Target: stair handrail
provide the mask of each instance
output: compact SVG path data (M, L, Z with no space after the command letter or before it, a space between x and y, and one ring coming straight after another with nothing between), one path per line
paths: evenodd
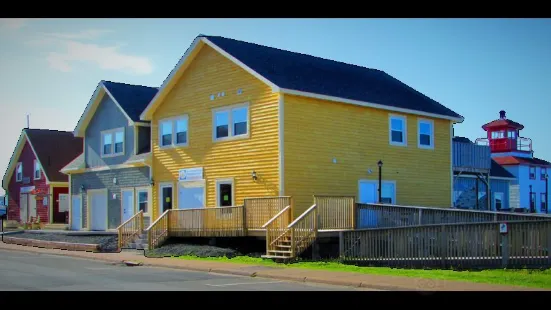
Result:
M292 228L294 226L314 209L318 206L315 204L308 209L304 212L292 222L288 225L288 228Z
M265 223L262 227L264 229L274 221L285 212L292 207L289 205L280 211L275 215L269 221Z
M279 239L286 235L289 230L286 225L290 220L291 214L285 214L291 210L291 205L288 205L271 218L271 219L261 227L266 230L266 250L268 255L270 251L275 250L275 245ZM278 219L282 219L285 222L274 222ZM274 225L279 226L279 228L271 227ZM281 217L285 215L288 218ZM281 234L281 229L283 231Z
M317 210L317 204L314 204L304 212L291 223L286 227L290 230L291 238L291 257L294 257L298 255L310 245L317 237L318 224L317 222L318 220L316 212ZM297 232L295 232L295 226L302 222L310 213L314 212L314 227L310 233L314 233L314 238L309 237L312 241L311 243L303 247L300 247L300 242L304 241L308 236L304 236L300 237L299 243L297 245ZM298 233L300 234L300 230Z
M123 223L117 227L118 233L118 246L120 250L129 240L138 235L144 229L143 214L143 210L141 210ZM137 229L132 230L132 227L137 217L139 218L138 225ZM127 228L131 230L130 234L125 234L126 226L131 226Z
M158 223L166 217L168 218L168 214L172 210L168 209L152 223L151 224L146 230L148 243L148 249L153 249L154 247L153 242L158 240L152 240L152 229L156 227ZM161 234L161 238L166 233L168 236L169 225L167 225L167 227L166 231ZM161 242L156 242L158 243L154 245L159 245L157 244Z

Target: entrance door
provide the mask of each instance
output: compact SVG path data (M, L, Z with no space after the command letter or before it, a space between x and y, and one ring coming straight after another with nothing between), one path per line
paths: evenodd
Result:
M105 191L101 191L95 192L88 191L89 202L90 214L90 230L101 231L107 231L107 195Z
M160 187L161 194L160 196L162 208L162 213L163 213L167 210L172 209L173 199L172 189L172 184L161 184Z
M203 182L179 182L178 203L178 209L184 209L205 208L205 187Z
M79 195L74 195L73 194L72 199L71 218L72 216L71 225L71 229L74 230L81 230L82 228L82 215L81 211L82 209L81 200L81 196Z
M57 213L54 206L54 223L66 223L67 219L66 215L69 210L69 194L58 194Z
M371 204L377 202L377 185L376 181L369 181L360 181L359 186L359 203L364 204ZM373 228L377 227L378 210L361 208L358 213L359 221L359 228Z
M122 223L126 222L129 219L135 214L134 193L133 189L124 189L126 190L122 190L122 195L121 193L122 199Z
M27 213L28 209L28 194L20 194L19 204L20 206L20 221L24 223L28 221Z
M28 195L28 201L29 219L34 220L36 220L37 214L37 205L36 196L34 195Z

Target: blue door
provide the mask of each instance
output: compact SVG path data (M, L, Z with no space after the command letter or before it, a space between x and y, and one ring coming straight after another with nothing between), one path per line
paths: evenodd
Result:
M71 223L71 230L81 230L82 226L82 215L81 213L82 209L81 200L81 196L79 195L76 195L72 196L71 217L72 218Z
M132 190L122 190L122 206L123 210L122 223L126 222L129 219L133 216L135 212L134 203L134 191Z
M370 181L360 181L359 186L359 203L366 204L376 203L377 199L377 183ZM358 216L359 216L359 223L358 228L373 228L377 227L377 212L373 210L360 209Z

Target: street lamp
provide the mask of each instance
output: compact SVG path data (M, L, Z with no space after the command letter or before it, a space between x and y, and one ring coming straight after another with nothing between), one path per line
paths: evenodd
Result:
M381 203L382 199L382 169L383 163L380 159L377 164L379 169L379 176L378 182L379 180L378 193L378 202Z

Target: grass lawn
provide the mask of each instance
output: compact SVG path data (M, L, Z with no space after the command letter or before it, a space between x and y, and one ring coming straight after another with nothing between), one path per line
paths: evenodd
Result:
M285 268L299 268L332 271L361 273L366 274L410 277L473 282L478 283L497 284L551 289L551 270L505 270L501 269L495 270L471 271L433 270L399 269L383 267L359 267L351 265L347 265L336 262L299 262L287 265L283 264L279 264L267 259L257 258L242 256L232 258L218 257L203 258L192 256L180 256L176 259L197 260L203 260L234 263L271 266Z

